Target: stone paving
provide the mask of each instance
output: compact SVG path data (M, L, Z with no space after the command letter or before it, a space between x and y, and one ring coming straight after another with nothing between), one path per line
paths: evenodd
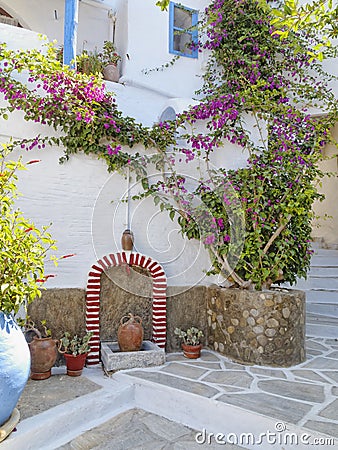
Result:
M18 433L29 432L31 425L41 424L39 445L34 444L26 449L93 450L138 450L220 448L219 444L200 445L195 441L196 433L202 430L199 426L176 418L174 422L161 416L173 417L159 411L152 410L151 406L163 390L180 404L187 395L197 406L196 413L201 417L208 417L212 420L221 419L220 431L229 431L228 424L234 411L230 409L223 413L224 408L239 407L232 425L240 422L250 429L253 424L270 420L270 426L280 422L287 424L297 432L307 430L315 434L330 437L331 441L326 445L311 448L331 449L338 445L338 339L307 338L307 359L304 363L288 368L275 368L260 366L248 366L237 364L213 351L204 349L200 359L188 360L179 353L166 355L167 362L161 366L141 369L132 369L116 372L107 377L101 369L86 369L80 378L67 377L64 373L65 368L59 367L50 379L37 382L29 381L18 406L22 417L18 425ZM44 438L45 432L56 426L58 414L64 415L77 400L84 410L92 410L94 405L88 403L89 399L98 403L98 422L88 427L84 421L80 429L70 437L68 444L57 443L51 437ZM144 403L131 403L118 413L106 415L99 420L103 407L101 403L111 403L121 383L130 389L140 383L148 384L147 396L143 397ZM21 444L15 444L15 432L1 444L6 449L24 450ZM235 440L233 445L227 442L226 447L230 449L253 448ZM69 426L73 425L73 417L69 415ZM249 413L254 422L247 422ZM122 396L121 405L126 405ZM163 405L164 409L168 409L169 405ZM254 448L273 448L260 446Z
M17 407L20 412L20 419L21 421L30 417L35 416L56 406L80 397L90 392L94 392L102 387L84 376L80 377L70 377L65 374L54 374L50 378L43 380L29 380L18 402Z
M197 360L188 360L180 354L167 355L167 363L159 368L143 369L138 369L127 371L128 375L189 392L221 402L233 405L273 418L338 438L338 339L307 338L307 359L304 363L288 368L270 368L259 366L246 366L234 363L212 351L203 350L201 357Z
M197 431L166 419L139 409L132 409L119 415L99 426L84 433L70 442L58 448L58 450L167 450L188 450L201 449L201 445L196 442L195 438ZM227 444L227 448L231 450L243 449L237 445ZM219 449L219 444L212 443L206 447L209 449Z

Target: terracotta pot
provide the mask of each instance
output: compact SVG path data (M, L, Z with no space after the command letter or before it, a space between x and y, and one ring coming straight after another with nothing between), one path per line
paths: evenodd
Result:
M200 357L201 350L202 348L202 344L196 345L192 345L182 344L183 355L187 358L192 359L196 359Z
M74 356L75 355L65 353L64 356L66 361L67 371L67 375L75 377L81 375L85 364L88 353L82 354L81 354Z
M120 77L119 70L116 64L111 64L113 63L109 64L103 69L103 76L105 80L114 82L118 82Z
M141 348L143 340L143 334L142 319L138 316L133 316L131 313L127 316L122 317L118 331L118 343L121 351L124 352L138 351ZM126 322L125 319L129 319Z
M41 380L49 378L51 375L51 369L55 363L57 356L57 345L58 341L51 338L52 337L42 338L34 337L32 341L29 345L31 356L31 379L36 380Z
M133 234L130 229L126 229L123 233L121 240L122 249L128 251L132 251L133 249L134 239Z

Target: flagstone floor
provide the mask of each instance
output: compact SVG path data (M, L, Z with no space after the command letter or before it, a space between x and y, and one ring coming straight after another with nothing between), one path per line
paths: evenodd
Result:
M307 359L304 363L288 368L271 368L256 366L246 366L234 363L214 352L206 350L202 351L201 359L195 360L189 360L178 354L167 355L167 364L160 368L127 371L129 375L156 383L165 385L239 407L280 420L323 433L338 438L338 339L307 338Z
M120 371L106 375L100 367L85 369L83 375L77 378L67 377L64 368L54 368L54 375L48 380L29 382L18 405L22 417L15 432L1 444L1 450L23 450L22 443L27 441L26 436L32 441L24 449L95 450L138 450L223 448L213 441L202 445L196 441L196 434L209 426L216 426L218 431L240 433L242 428L250 433L258 423L262 430L289 431L299 433L308 432L312 440L316 435L325 440L318 446L313 445L297 446L249 445L233 440L226 443L228 449L294 449L320 448L330 450L338 445L338 339L311 338L307 339L307 358L304 363L288 368L275 368L237 364L213 351L204 349L198 360L188 360L179 353L166 355L166 363L157 367ZM69 438L61 439L57 429L68 426L72 432ZM89 422L88 411L95 411L95 421ZM115 414L110 406L115 400L118 408ZM199 423L187 420L194 416L201 418ZM182 408L180 413L175 415L174 407Z

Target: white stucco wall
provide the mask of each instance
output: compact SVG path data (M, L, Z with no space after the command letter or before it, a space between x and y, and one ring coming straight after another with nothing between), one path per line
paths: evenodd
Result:
M104 163L92 157L81 155L72 156L70 161L60 166L58 160L62 153L62 148L46 148L45 150L23 153L24 160L41 159L41 163L30 166L28 171L20 173L20 190L25 194L18 202L24 213L35 221L38 226L52 223L51 232L58 242L58 255L75 253L74 257L61 261L58 267L48 267L48 272L58 275L49 280L47 287L85 287L89 269L96 260L108 253L121 250L120 239L126 224L126 204L120 201L126 195L127 181L122 175L108 174ZM115 2L117 17L116 35L120 45L130 56L130 60L126 59L125 76L133 83L147 86L151 89L162 91L164 95L132 86L125 86L121 84L107 83L108 88L116 91L118 104L122 111L149 126L156 121L167 106L172 105L177 112L189 104L189 100L200 82L197 76L203 65L203 59L182 58L170 69L145 75L140 71L144 68L155 67L168 61L168 16L154 6L156 0L120 0ZM204 248L197 242L183 239L175 222L171 222L166 213L160 213L150 198L145 200L132 202L130 206L131 227L135 235L135 249L157 260L164 266L170 285L208 284L218 281L216 277L205 277L205 270L209 269L209 258ZM2 143L11 137L31 137L39 133L41 125L24 122L20 113L15 113L11 120L0 122L0 138ZM11 48L24 48L40 46L36 33L0 24L0 40L6 40ZM26 21L32 29L37 28L41 32L47 31L48 23L42 26L41 16L28 10L33 4L46 14L54 10L56 2L63 6L63 1L44 2L17 0L15 6L17 11L21 9ZM234 168L244 164L246 156L238 146L227 145L214 155L212 162L216 165L220 164L227 168ZM102 19L102 30L89 29L96 40L95 33L101 31L100 40L107 31L107 11L94 9ZM53 17L50 21L49 37L53 39L58 32ZM190 166L182 165L182 171L188 171L193 176L194 164ZM185 4L195 7L205 2L190 1ZM154 39L151 33L156 30L162 39ZM169 96L185 98L169 100ZM137 185L132 188L135 193L139 190ZM1 6L9 2L0 2ZM95 27L100 28L97 22Z
M104 40L112 40L114 35L115 42L119 53L122 57L121 66L122 81L137 86L144 86L161 92L168 97L192 97L194 93L201 85L200 75L206 61L202 52L197 59L182 57L172 66L161 71L154 71L146 75L143 70L156 68L171 61L174 55L169 53L169 11L162 12L154 0L106 0L102 2L93 0L81 0L79 4L79 12L77 42L78 54L84 49L90 50L102 48ZM37 0L0 0L0 6L13 16L18 19L23 26L33 31L46 35L50 41L57 40L58 45L63 45L64 15L64 0L41 1ZM187 0L181 4L202 12L208 2L207 0ZM112 15L116 16L115 29L115 34L113 25Z
M0 23L0 43L6 42L8 49L15 50L19 48L23 50L27 50L33 48L42 48L43 43L47 41L41 38L38 33L24 28L20 28Z
M338 181L338 167L337 148L332 145L328 145L324 148L323 153L328 158L321 163L321 170L325 173L330 173L334 176L324 178L319 189L320 192L325 194L325 199L321 202L315 202L314 212L319 216L314 222L313 232L313 236L324 240L323 244L328 247L338 249L338 210L337 203ZM333 131L333 135L336 140L338 139L338 126L337 124Z
M125 61L124 75L123 79L168 93L168 97L192 97L194 93L201 85L200 73L205 63L203 54L199 54L198 59L182 57L172 66L160 71L153 71L147 75L143 73L144 70L157 68L171 61L174 55L169 53L169 11L163 12L156 6L154 0L128 0L128 50L129 60ZM204 0L187 0L181 3L185 6L202 11L208 2Z
M68 163L60 165L58 161L63 149L48 146L45 150L34 150L29 152L18 150L9 156L14 159L22 155L24 161L40 158L40 163L29 166L29 170L20 173L19 188L23 195L18 201L18 205L27 217L31 218L38 226L52 224L50 231L58 244L57 256L74 253L74 257L62 260L56 269L52 264L47 264L47 272L57 276L48 280L47 287L85 287L90 266L104 255L121 250L120 238L126 226L126 204L120 201L126 196L127 180L120 174L108 174L104 163L86 155L73 155ZM217 277L206 277L205 273L210 264L207 252L198 241L188 241L182 238L177 224L169 219L167 213L160 213L153 203L152 198L139 201L133 201L130 205L130 224L135 236L135 250L152 257L163 265L170 285L190 286L198 283L207 284L218 281ZM107 83L107 87L116 91L118 105L125 113L150 126L157 120L167 101L166 97L148 91L113 83ZM6 142L10 138L29 138L38 135L54 134L53 130L42 125L24 121L22 112L17 111L6 121L0 120L0 142ZM0 24L0 36L5 36L10 48L23 48L23 40L27 46L37 47L41 44L36 33ZM182 165L182 174L192 173L194 166ZM140 186L132 184L131 195L140 191ZM1 96L0 107L6 104Z
M43 150L23 151L18 150L10 155L11 160L21 156L25 162L35 159L41 159L39 163L28 166L28 170L19 174L19 190L24 194L18 201L18 205L25 215L34 221L37 226L52 224L50 230L58 245L57 256L74 253L74 257L61 260L57 268L51 263L47 264L46 273L57 275L48 280L48 287L85 287L88 273L92 264L107 254L121 251L121 238L123 230L127 227L127 203L120 201L127 196L127 181L124 176L117 174L108 174L104 163L86 155L74 155L67 163L60 165L58 161L63 151L58 148L47 147ZM145 254L160 262L164 268L170 285L187 286L197 284L208 284L218 281L216 277L205 277L205 270L209 269L209 258L203 246L196 240L188 241L181 236L178 225L170 220L166 212L161 213L153 203L152 198L130 202L130 225L135 237L135 251ZM131 182L131 195L141 191L140 184ZM9 136L0 134L0 142L5 142ZM12 124L13 135L18 123L16 119Z
M13 16L18 19L22 26L36 32L46 35L50 41L57 40L59 46L63 44L64 22L64 0L51 0L47 1L33 0L0 0L0 6ZM79 3L79 12L78 29L77 46L79 54L84 49L92 50L96 48L101 49L104 40L110 40L112 24L108 17L108 10L99 7L100 1L96 7L93 0L94 7L90 4L86 4L85 1Z

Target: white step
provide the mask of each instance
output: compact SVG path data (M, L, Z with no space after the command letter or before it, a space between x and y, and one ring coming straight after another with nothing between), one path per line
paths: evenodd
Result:
M311 265L312 267L316 266L333 267L337 267L338 265L338 255L332 254L326 255L318 254L314 254L311 259ZM338 252L330 250L330 252Z
M1 442L1 450L49 450L57 448L62 445L71 440L86 430L93 428L108 420L112 417L133 407L134 389L130 384L114 382L110 381L104 384L107 385L96 391L67 402L66 407L63 403L39 414L39 421L36 415L28 418L18 424L16 432L11 434L5 441ZM88 373L97 369L85 369L83 373ZM43 380L36 383L43 383ZM101 366L98 370L101 372Z
M318 289L323 290L321 289L330 290L338 290L338 277L315 277L311 276L307 278L309 279L303 280L305 279L300 279L295 286L297 290L298 289L305 290Z
M322 278L331 277L337 277L338 279L338 266L333 266L335 267L329 266L311 266L308 275L308 277L324 277Z
M320 315L307 314L306 323L306 336L316 336L326 338L331 338L335 339L338 338L338 318L329 317Z
M334 305L333 304L321 303L307 303L306 306L306 312L307 314L327 316L338 318L338 304Z
M327 439L328 435L288 422L278 421L274 418L228 403L199 395L165 385L161 385L148 380L132 376L132 371L127 373L119 372L113 375L116 379L129 380L134 384L136 407L179 423L199 431L201 436L202 430L215 436L220 433L229 432L228 436L244 436L249 434L255 436L266 436L266 430L276 430L276 422L281 422L287 431L289 435L306 436L308 440L306 444L299 442L296 450L309 450L308 442L313 442ZM278 446L274 440L267 440L263 441L258 442L247 441L240 443L238 448L253 450L272 450L278 448L285 450L295 450L294 441L286 440L282 447ZM226 447L211 440L203 444L187 443L186 448L196 449L221 448ZM177 448L174 444L171 448ZM275 401L278 402L278 396Z
M334 257L338 259L338 250L328 249L318 248L320 249L314 249L314 252L313 257L319 256L321 257L325 256Z
M319 290L312 290L306 291L306 299L307 303L322 303L337 304L338 302L338 291L336 290L321 290L317 289Z

